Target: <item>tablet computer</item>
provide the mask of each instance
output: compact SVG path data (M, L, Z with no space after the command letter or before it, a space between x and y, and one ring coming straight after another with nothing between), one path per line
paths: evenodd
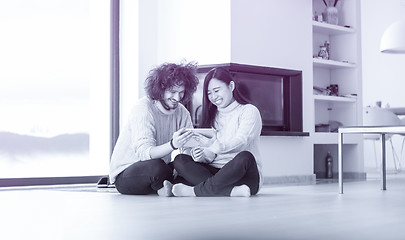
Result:
M215 130L212 128L189 128L185 130L190 131L191 131L195 133L198 133L205 136L205 137L212 138L215 134Z
M215 130L211 128L196 128L194 129L190 128L185 130L190 131L191 131L194 133L198 133L208 138L210 138L214 137L215 134ZM197 139L197 138L193 136L189 141L185 143L184 147L197 147L201 145L201 144Z

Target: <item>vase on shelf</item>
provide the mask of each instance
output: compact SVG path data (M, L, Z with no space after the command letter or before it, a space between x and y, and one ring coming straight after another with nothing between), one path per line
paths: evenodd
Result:
M324 19L327 23L335 25L339 24L338 23L338 9L335 7L327 7L325 10L325 19Z

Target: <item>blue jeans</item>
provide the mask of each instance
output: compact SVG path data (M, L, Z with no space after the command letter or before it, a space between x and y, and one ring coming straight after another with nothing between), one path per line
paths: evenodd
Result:
M190 183L191 186L194 186L194 191L197 196L230 196L232 190L234 186L247 185L250 189L252 195L257 194L259 186L259 174L256 162L254 157L249 151L243 151L238 154L229 162L221 168L216 168L208 164L195 162L190 155L181 154L176 157L174 161L174 167L180 176Z
M135 163L130 166L117 176L115 183L116 188L120 193L124 194L137 195L156 194L157 190L163 187L164 180L168 180L173 183L188 183L184 179L180 178L173 179L173 163L166 164L162 159L152 159L145 161L140 161Z

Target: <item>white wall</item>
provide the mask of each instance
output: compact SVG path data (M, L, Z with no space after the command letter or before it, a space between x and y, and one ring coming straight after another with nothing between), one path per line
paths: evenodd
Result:
M145 96L143 85L150 69L164 62L172 62L179 63L183 61L194 61L201 65L206 64L223 63L230 62L230 0L139 0L139 80L139 97Z
M313 121L312 82L312 64L310 60L312 56L312 24L311 20L312 14L311 0L291 0L287 1L273 0L257 0L253 1L237 0L231 0L231 62L263 66L267 66L299 70L303 71L303 107L304 131L311 131ZM313 147L309 137L295 137L265 136L261 138L262 143L263 169L266 176L307 176L313 174Z
M405 87L405 54L385 54L379 52L380 41L384 31L390 24L402 17L405 18L405 10L401 11L405 6L401 7L400 0L362 0L361 4L362 28L362 34L363 90L364 97L363 102L366 105L372 105L377 101L382 101L384 107L387 102L393 107L405 107L404 91Z
M158 62L179 62L183 60L190 61L195 61L201 64L226 63L230 61L230 0L168 0L159 0L158 3Z
M253 1L239 0L231 0L232 13L231 50L231 58L233 62L254 64L255 65L263 65L284 68L296 69L311 68L312 64L307 58L311 59L312 53L312 39L311 35L312 29L311 21L312 15L311 0L291 0L287 1L275 0L257 0Z
M376 101L381 101L384 107L388 102L391 107L405 107L405 99L404 95L405 85L405 55L385 54L379 52L379 46L381 38L386 28L395 21L405 17L405 6L401 6L401 0L362 0L361 4L362 40L363 86L363 106L374 105ZM368 141L364 143L365 169L375 169L375 163L374 148L372 142ZM388 154L387 157L387 165L388 169L393 169L392 151L387 147ZM399 150L401 146L402 137L394 136L394 146ZM379 155L377 147L377 157Z

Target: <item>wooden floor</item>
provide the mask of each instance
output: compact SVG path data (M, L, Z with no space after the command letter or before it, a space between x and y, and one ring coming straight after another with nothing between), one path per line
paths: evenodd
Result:
M0 239L99 239L192 240L215 239L221 240L288 239L405 239L405 173L388 175L387 191L380 190L380 183L376 178L366 181L345 183L345 191L343 195L338 194L338 182L320 183L314 185L296 186L277 185L264 187L258 196L247 198L218 197L214 198L167 198L155 196L127 196L116 193L114 189L98 190L93 186L67 186L60 188L12 188L0 189Z

